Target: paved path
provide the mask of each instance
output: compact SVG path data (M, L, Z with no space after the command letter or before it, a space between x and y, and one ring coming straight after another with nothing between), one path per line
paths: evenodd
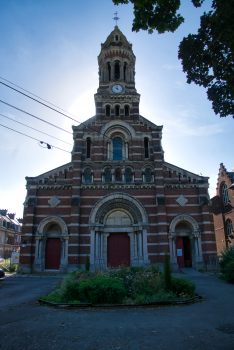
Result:
M190 280L197 284L197 292L203 296L206 301L188 306L133 309L117 309L59 310L41 306L36 303L36 295L49 292L58 278L9 278L0 282L0 300L0 349L14 350L41 349L77 349L100 350L115 349L126 350L131 349L135 350L152 349L178 349L182 350L199 349L203 350L216 349L234 350L234 286L219 279L217 275L202 275L198 277L190 277Z

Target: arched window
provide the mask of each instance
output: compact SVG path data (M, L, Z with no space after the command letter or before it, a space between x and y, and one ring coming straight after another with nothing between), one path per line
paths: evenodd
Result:
M119 168L115 170L115 181L119 182L120 181L122 180L121 173L121 168L120 170Z
M111 173L110 169L106 169L105 172L105 182L111 182Z
M119 137L115 137L113 140L113 160L122 160L122 139Z
M148 138L144 138L144 148L145 158L149 158L149 145Z
M119 61L118 61L116 62L115 63L115 80L119 80L120 78L120 68Z
M124 113L125 117L128 117L129 115L129 105L125 105L124 108Z
M90 183L91 181L91 170L90 169L86 169L84 173L85 181L85 183Z
M106 105L105 108L105 115L106 117L110 117L110 105Z
M132 174L131 169L126 169L125 174L125 182L128 183L132 181Z
M118 35L115 35L115 40L118 41Z
M231 220L229 219L227 219L226 224L226 230L227 236L229 236L233 234L233 225Z
M222 194L223 202L224 206L228 205L229 198L228 189L226 184L225 183L222 187Z
M91 154L91 139L89 138L87 138L87 142L86 153L86 158L90 158Z
M120 106L119 105L115 105L115 116L118 117L119 117L120 113Z
M151 173L149 169L148 168L145 172L145 181L147 182L151 182Z

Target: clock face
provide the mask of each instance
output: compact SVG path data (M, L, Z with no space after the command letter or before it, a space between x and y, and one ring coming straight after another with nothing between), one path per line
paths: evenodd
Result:
M112 87L112 91L115 93L121 93L122 91L122 86L120 85L115 85Z

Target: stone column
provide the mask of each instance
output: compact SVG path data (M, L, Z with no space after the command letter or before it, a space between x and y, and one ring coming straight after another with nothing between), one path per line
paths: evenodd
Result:
M123 80L124 78L124 69L123 71L124 64L122 61L120 64L120 80Z
M201 237L199 234L198 239L198 244L199 252L198 254L201 258L202 256L202 248L201 241Z
M170 262L172 265L177 264L176 246L176 239L175 235L170 235L169 238L170 255ZM178 268L178 265L177 266Z
M135 231L134 236L134 247L135 259L137 259L138 255L138 251L137 238L137 234Z
M112 62L110 63L111 69L111 79L109 79L113 81L114 79L115 81L114 76L114 63Z
M125 146L125 158L128 159L129 158L128 151L128 144L126 141Z
M108 142L107 145L107 159L110 159L110 142Z
M94 257L95 255L95 230L91 230L91 234L90 247L90 264L92 269L94 269L95 265Z
M135 174L136 173L132 172L132 182L134 182L135 178Z
M122 182L125 182L125 169L121 169L122 175Z
M99 258L99 232L96 232L95 235L95 248L96 258Z
M115 180L115 169L111 169L111 182L113 182L114 184Z
M36 243L35 254L35 259L38 259L39 257L39 239L36 239Z

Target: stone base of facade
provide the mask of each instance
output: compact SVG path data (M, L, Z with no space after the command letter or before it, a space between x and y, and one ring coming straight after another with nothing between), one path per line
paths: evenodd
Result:
M18 264L17 272L20 273L31 273L31 265L29 264Z

